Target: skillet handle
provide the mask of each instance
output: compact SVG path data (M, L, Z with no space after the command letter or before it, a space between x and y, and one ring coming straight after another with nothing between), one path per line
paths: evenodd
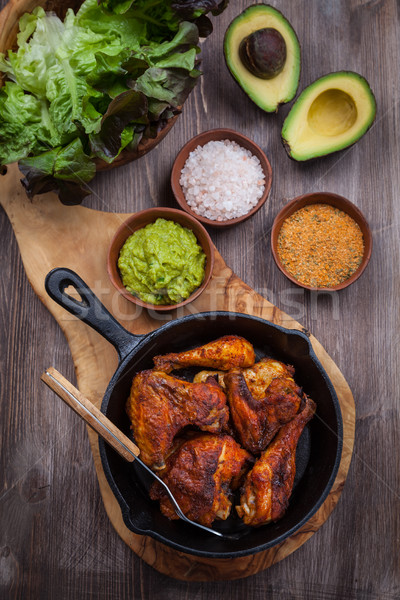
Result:
M42 381L51 389L114 449L128 462L133 462L140 453L139 448L124 434L91 402L53 367L49 367L41 376Z
M55 268L47 274L45 281L45 288L50 297L61 306L82 321L90 326L108 340L116 349L121 360L127 356L139 342L143 336L135 335L129 332L114 318L82 279L73 271L67 268ZM80 299L73 297L64 290L71 286L73 287L80 297Z

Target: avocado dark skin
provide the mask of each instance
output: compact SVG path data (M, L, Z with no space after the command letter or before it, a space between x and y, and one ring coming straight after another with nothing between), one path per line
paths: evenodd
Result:
M286 43L279 31L273 28L263 28L252 33L241 41L239 48L239 56L243 64L251 74L262 79L271 79L277 76L283 70L286 60Z

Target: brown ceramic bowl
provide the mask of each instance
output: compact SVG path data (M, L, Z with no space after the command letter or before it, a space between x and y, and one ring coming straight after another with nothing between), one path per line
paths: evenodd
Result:
M214 264L214 246L209 235L203 226L195 219L189 215L179 210L161 207L157 207L141 211L130 216L117 230L111 242L108 253L107 267L109 276L111 281L117 290L128 300L142 307L158 311L170 311L189 303L196 299L206 287L211 277ZM206 262L205 275L202 284L185 300L177 304L161 305L156 305L144 302L139 298L131 294L123 285L117 263L119 256L120 250L128 237L136 231L153 222L158 218L162 218L173 221L193 231L206 256Z
M315 291L324 290L334 291L343 289L347 287L359 278L364 271L370 259L372 250L372 236L370 228L365 218L359 209L351 202L345 198L336 194L327 192L322 192L318 193L312 193L300 196L287 203L277 215L272 226L271 241L272 254L278 267L287 278L294 283L306 289ZM328 204L348 214L359 226L362 232L364 240L364 255L361 263L357 270L347 279L338 285L330 287L313 287L303 284L293 277L285 268L281 262L277 251L278 239L279 233L284 220L300 209L307 205L318 204L316 203Z
M196 136L184 145L178 154L173 165L171 176L171 184L174 195L181 208L201 222L214 227L226 227L234 225L247 219L259 210L265 202L269 194L272 182L272 169L267 157L260 147L247 137L233 130L221 128L207 131ZM202 146L211 141L219 141L227 139L232 140L248 150L259 159L265 176L265 189L263 195L255 207L246 214L238 218L222 221L217 221L209 219L199 215L188 206L181 186L179 182L182 169L190 153L199 146Z

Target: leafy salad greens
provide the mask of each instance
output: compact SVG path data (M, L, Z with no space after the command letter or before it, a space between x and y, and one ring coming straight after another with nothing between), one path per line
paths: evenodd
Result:
M58 191L60 199L64 204L78 204L90 191L87 184L95 176L97 159L112 163L122 150L135 151L143 138L154 138L172 116L178 112L200 75L197 65L199 35L206 36L213 30L206 13L220 14L230 0L85 0L76 14L69 8L63 22L53 13L46 13L40 6L19 20L18 51L0 55L0 68L5 83L0 89L0 166L17 161L24 176L22 182L29 197L52 190Z

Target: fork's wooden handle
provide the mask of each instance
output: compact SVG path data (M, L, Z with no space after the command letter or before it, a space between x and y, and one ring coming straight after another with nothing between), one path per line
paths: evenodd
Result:
M130 462L133 462L140 452L139 448L124 434L91 402L53 367L49 367L41 376L42 381L49 387L67 404L114 449L125 459Z

